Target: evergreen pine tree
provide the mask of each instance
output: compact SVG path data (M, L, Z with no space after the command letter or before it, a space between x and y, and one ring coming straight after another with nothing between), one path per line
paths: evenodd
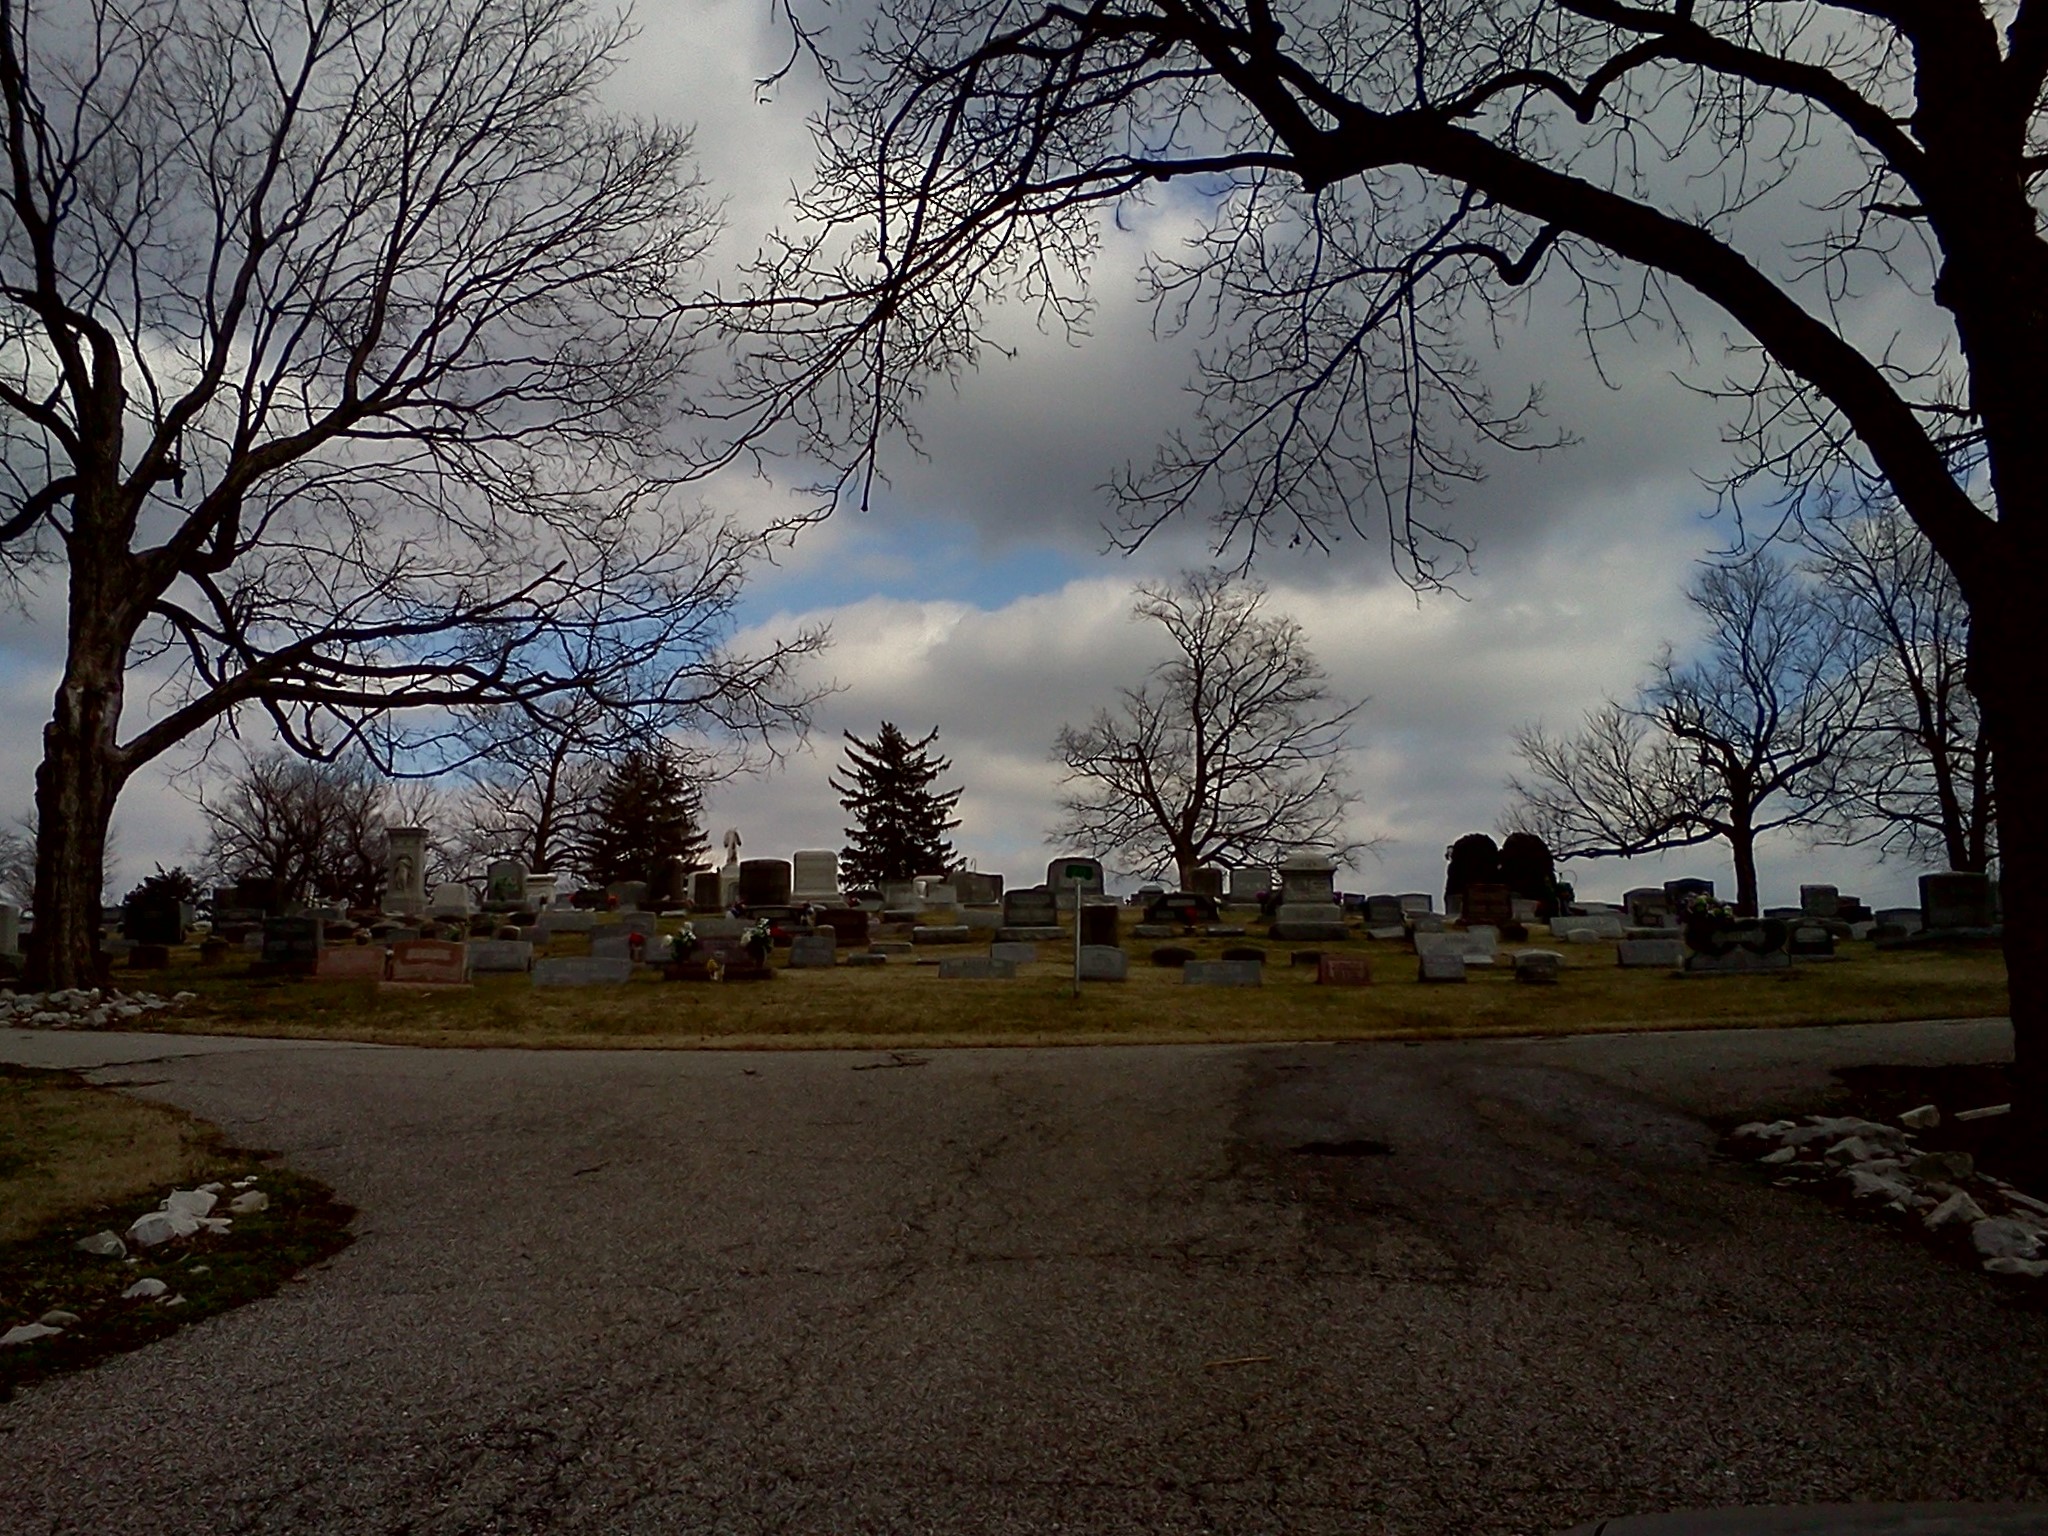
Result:
M932 782L952 769L950 760L927 751L939 732L935 729L919 740L911 741L886 720L872 743L845 731L848 783L835 775L830 781L857 824L844 828L850 844L841 851L842 879L848 887L873 886L946 871L954 853L944 834L960 823L949 816L963 790L933 792Z
M600 786L582 860L587 878L597 887L624 881L645 881L654 892L665 891L672 859L684 858L691 872L705 867L706 838L701 828L701 793L686 777L675 753L663 745L630 751L611 768Z

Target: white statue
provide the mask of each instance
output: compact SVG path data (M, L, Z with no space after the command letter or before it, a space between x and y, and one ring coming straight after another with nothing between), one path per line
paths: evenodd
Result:
M726 867L735 867L739 861L739 852L742 840L736 828L729 828L724 835L723 843L726 853Z

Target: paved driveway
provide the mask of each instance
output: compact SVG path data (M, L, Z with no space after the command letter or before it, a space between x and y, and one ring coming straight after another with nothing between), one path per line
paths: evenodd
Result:
M436 1052L0 1034L0 1057L121 1061L99 1075L191 1109L331 1183L362 1210L356 1245L283 1294L0 1405L0 1530L181 1532L1538 1532L1627 1511L1752 1501L2048 1497L2048 1316L2009 1309L1985 1281L1715 1162L1695 1111L1813 1087L1838 1060L1992 1059L2010 1044L1999 1026L1896 1027L1536 1044L934 1052L910 1066L876 1055Z

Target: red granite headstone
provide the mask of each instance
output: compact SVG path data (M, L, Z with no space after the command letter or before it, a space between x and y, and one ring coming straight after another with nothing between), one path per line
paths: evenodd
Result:
M1371 963L1368 958L1356 956L1341 956L1324 954L1318 964L1317 983L1323 985L1358 986L1370 985L1372 981Z

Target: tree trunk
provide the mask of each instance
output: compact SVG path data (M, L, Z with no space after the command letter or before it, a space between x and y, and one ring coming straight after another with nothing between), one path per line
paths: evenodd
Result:
M115 738L123 701L126 646L91 632L90 616L82 624L75 593L70 653L51 722L44 728L45 751L35 779L38 826L34 896L34 942L28 970L29 985L44 989L93 986L97 983L100 902L105 874L105 852L112 810L123 779Z
M2034 1178L2048 1177L2048 723L2028 674L2037 667L2035 644L2023 615L2001 624L2006 615L1987 603L1974 607L1970 675L1993 751L2003 935L2014 1051L2014 1096L2008 1141ZM2023 609L2028 603L2016 594L2009 606Z
M1733 906L1737 916L1755 917L1760 914L1759 892L1755 855L1755 831L1745 818L1737 821L1728 832L1736 879L1736 891Z

